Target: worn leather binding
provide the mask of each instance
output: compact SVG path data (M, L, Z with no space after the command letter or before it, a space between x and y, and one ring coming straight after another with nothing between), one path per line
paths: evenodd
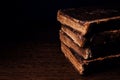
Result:
M69 9L59 10L57 14L57 19L61 24L66 25L81 33L81 35L86 35L90 33L91 34L107 30L120 29L119 25L120 27L119 21L120 23L120 11L115 9L106 9L108 8L104 9L100 8L101 9L95 8L73 8Z
M61 42L62 42L70 48L72 48L75 52L76 50L76 54L77 52L82 58L86 59L91 58L91 52L89 48L84 48L80 47L76 44L75 44L71 38L66 35L63 31L60 31L60 38Z
M119 53L115 55L111 55L97 58L93 59L87 60L81 58L73 51L67 46L63 43L61 41L61 49L67 59L72 63L75 68L79 73L80 75L84 75L90 72L90 71L94 72L96 70L102 70L103 68L105 69L118 65L116 66L120 65L120 61L119 63L120 57L120 53Z
M114 43L110 44L105 44L98 46L90 46L85 48L81 47L80 47L75 43L74 42L68 35L67 37L67 33L66 35L61 29L60 34L60 38L61 42L68 46L68 47L72 49L80 56L84 59L92 59L105 56L112 55L114 54L112 53L116 54L120 53L120 44L119 46L120 42L116 42L116 40Z
M99 46L109 44L111 44L115 42L119 42L120 40L120 29L116 30L112 30L100 32L92 35L88 35L87 37L82 35L80 35L82 34L77 31L65 25L61 25L61 30L68 36L72 39L74 43L75 43L80 47L84 47L95 46Z

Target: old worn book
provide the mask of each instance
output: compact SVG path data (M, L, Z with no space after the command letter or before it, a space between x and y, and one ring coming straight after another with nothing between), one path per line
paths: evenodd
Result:
M120 23L119 25L120 19L120 11L116 9L100 8L70 8L72 9L67 9L59 10L57 14L57 19L61 24L66 25L81 33L81 35L85 35L90 33L91 34L98 33L96 32L101 32L107 30L120 29Z
M91 50L88 48L84 48L80 47L74 43L72 39L69 37L61 30L60 33L60 38L61 42L62 42L70 48L72 48L75 52L76 50L76 54L77 53L82 57L85 59L91 58L92 57L91 54Z
M71 50L71 48L69 48L63 43L61 43L61 49L64 54L68 60L72 63L76 70L82 75L86 73L88 73L89 69L90 70L93 72L96 70L94 69L101 70L106 67L106 69L111 67L112 65L112 67L116 65L118 65L116 66L120 65L120 61L119 63L120 59L120 54L119 53L115 55L111 55L97 58L89 60L85 60L80 58L76 53Z
M119 41L117 42L115 41L114 43L110 44L106 44L95 46L90 46L86 47L82 48L84 47L79 47L79 45L78 45L73 41L71 37L69 37L66 33L61 30L60 31L60 38L61 42L68 46L70 48L74 50L81 58L86 59L91 59L92 57L92 59L105 56L112 55L113 53L116 54L119 52L120 52L120 44L119 46L120 42Z
M73 29L68 26L64 25L61 25L61 30L72 39L74 43L75 43L80 47L95 46L101 46L102 45L111 43L111 44L115 42L120 42L120 29L116 30L112 30L100 32L92 35L86 36L81 35L79 32Z

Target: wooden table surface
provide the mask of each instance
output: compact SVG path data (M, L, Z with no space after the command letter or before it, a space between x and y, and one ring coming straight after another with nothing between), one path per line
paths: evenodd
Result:
M0 46L0 80L120 80L120 68L114 68L110 70L105 71L101 72L103 71L97 73L93 73L89 75L85 76L80 76L78 73L65 57L61 51L60 48L60 44L58 43L36 43L30 42L28 43L23 43L18 45L14 45Z

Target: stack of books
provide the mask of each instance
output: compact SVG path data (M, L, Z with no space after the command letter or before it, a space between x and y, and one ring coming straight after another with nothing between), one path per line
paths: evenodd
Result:
M99 65L105 66L107 64L113 65L117 63L119 64L120 62L120 11L116 9L100 8L72 8L68 9L58 10L57 16L57 20L61 23L61 28L59 32L61 44L61 50L69 61L72 63L75 68L81 75L86 73L88 71L87 69L91 66L97 67ZM93 67L92 70L94 71Z

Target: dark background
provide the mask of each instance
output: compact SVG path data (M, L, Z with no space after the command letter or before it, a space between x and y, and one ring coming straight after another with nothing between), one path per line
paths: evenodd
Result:
M119 2L114 0L113 1L109 0L16 0L16 6L14 14L10 14L12 11L7 12L8 17L10 17L10 19L8 19L8 21L6 21L7 26L3 29L1 31L1 43L19 43L29 41L49 42L55 42L59 40L58 37L58 31L60 28L59 22L57 22L56 18L57 12L59 9L70 8L81 7L98 6L107 7L105 6L113 7L117 7L119 6ZM11 21L11 20L13 17L14 15L16 19L13 19L17 21ZM7 7L9 7L8 5ZM7 20L7 18L5 19Z

